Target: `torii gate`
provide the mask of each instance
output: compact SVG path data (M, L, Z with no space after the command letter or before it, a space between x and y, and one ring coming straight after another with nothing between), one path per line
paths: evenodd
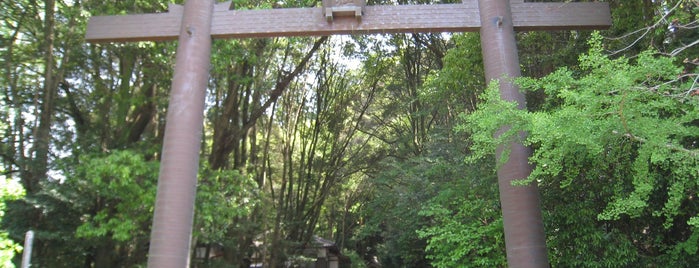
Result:
M364 0L326 0L322 8L293 8L262 10L231 10L230 3L214 4L214 0L187 0L184 6L170 5L168 13L118 16L93 16L88 23L86 39L91 42L115 42L179 40L165 132L148 261L148 267L189 267L190 249L205 95L209 71L212 38L235 38L387 33L448 32L480 31L485 69L486 81L499 80L502 99L518 102L521 109L525 109L524 97L510 79L520 75L514 31L596 29L605 29L611 25L609 6L605 3L526 3L522 0L465 0L460 4L378 6L364 6ZM511 180L527 177L531 171L528 161L529 149L519 144L513 144L509 160L498 171L498 180L503 213L507 260L509 267L549 267L537 185L515 187L511 185Z

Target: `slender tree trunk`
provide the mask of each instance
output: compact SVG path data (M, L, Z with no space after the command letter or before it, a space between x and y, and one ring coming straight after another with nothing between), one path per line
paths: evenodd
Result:
M55 0L45 0L44 45L44 66L45 64L43 92L41 105L41 109L39 113L39 124L35 131L34 144L33 150L34 155L34 159L29 177L24 179L24 185L27 193L36 193L39 189L39 181L45 178L48 170L48 159L50 139L50 128L52 123L56 94L56 84L54 80L54 69L55 61L53 53L54 47L54 34L55 22L54 18L55 12Z
M270 114L268 123L266 129L264 145L262 155L262 163L258 173L257 174L257 184L260 189L264 189L264 187L268 180L268 176L270 176L272 172L271 167L271 161L269 153L270 151L270 143L274 124L274 116L276 109L277 104L276 103L272 105L272 110ZM271 197L274 201L275 197L275 194L270 181L270 189Z
M8 88L7 94L11 101L12 108L14 111L13 125L7 129L6 136L12 139L8 143L9 149L4 157L3 162L5 170L11 172L13 171L13 165L19 169L20 178L24 178L28 176L27 171L27 167L25 151L24 128L24 119L22 115L22 109L23 101L17 86L17 75L15 71L13 60L14 44L17 39L25 17L23 15L16 24L16 27L8 40L7 50L5 60L5 78Z
M114 244L112 240L108 238L104 238L105 242L95 248L94 263L94 267L114 267L114 262L113 258L116 254L116 250L114 248Z

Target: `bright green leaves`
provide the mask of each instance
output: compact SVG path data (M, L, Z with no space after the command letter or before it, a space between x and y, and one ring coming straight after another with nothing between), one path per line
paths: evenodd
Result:
M428 238L426 249L427 258L432 260L431 264L436 267L505 267L506 263L504 251L504 238L502 220L499 209L497 209L497 200L494 195L489 198L464 198L460 192L442 191L442 195L446 194L451 195L450 202L444 205L434 201L427 205L421 210L420 215L432 219L432 224L418 231L419 238Z
M77 174L83 174L88 183L82 183L83 190L93 195L99 207L94 215L84 215L85 223L78 228L76 233L77 237L87 237L91 238L110 237L114 240L124 242L132 239L136 236L147 237L152 216L157 184L158 162L148 161L141 155L133 151L113 151L109 155L83 158L83 163L77 170ZM254 190L258 188L252 179L233 170L219 171L204 168L200 173L196 204L195 235L206 241L224 241L227 230L235 223L233 219L248 216L259 198Z
M448 50L444 56L443 61L444 67L437 72L432 72L426 79L424 92L421 95L421 99L429 103L439 103L443 105L436 105L435 109L446 115L450 114L452 110L461 110L464 108L468 110L474 110L477 97L482 91L484 86L483 81L483 75L484 75L480 45L480 40L478 35L474 33L467 33L463 34L455 34L451 36L454 47Z
M142 228L150 224L155 198L156 180L158 172L158 166L156 162L146 160L140 155L132 151L115 151L106 156L88 157L83 158L83 164L77 169L78 173L83 175L92 184L88 186L98 200L97 213L93 216L85 215L86 222L77 229L76 236L81 237L91 237L95 238L108 236L118 241L126 241L138 235L145 236L150 228Z
M467 124L455 127L458 132L465 131L472 133L471 139L473 143L471 147L472 154L466 158L469 163L495 154L495 150L499 144L505 145L512 141L519 140L519 131L526 127L526 123L530 121L527 113L517 109L517 104L513 102L508 102L501 99L498 91L499 83L491 83L486 90L480 97L482 101L485 105L479 105L478 109L469 114L461 115ZM505 162L509 153L509 148L505 147L502 154L501 163ZM506 125L509 127L495 137L494 134Z
M0 180L0 219L4 215L4 211L5 207L4 201L20 199L18 198L24 197L25 191L24 189L19 182L12 180L7 179L3 176Z
M604 55L599 36L593 35L590 51L580 57L581 72L563 68L541 79L522 78L517 81L524 90L544 92L547 98L540 110L530 112L516 109L516 104L501 100L495 85L491 85L482 97L483 102L477 111L464 116L465 123L458 128L472 133L474 155L467 159L472 161L491 155L497 147L517 140L534 148L530 161L535 168L526 182L537 181L545 187L552 186L560 189L543 189L544 194L559 191L594 199L597 211L586 215L594 217L584 228L591 228L604 222L610 226L616 226L629 219L646 228L615 227L596 234L604 236L625 232L632 237L634 246L653 248L653 255L687 252L674 247L692 248L697 245L686 238L695 236L692 227L699 223L696 216L699 210L693 203L699 186L699 152L697 148L699 111L699 98L688 94L692 81L681 80L682 69L675 65L672 58L659 56L648 50L631 59L612 59ZM665 232L687 234L669 239L660 235ZM614 264L599 263L600 267L613 267ZM596 238L597 246L601 247L606 243ZM519 133L528 133L523 142ZM596 184L607 184L603 191ZM629 256L627 251L620 252L624 256ZM506 147L503 158L507 156Z
M8 179L4 177L0 177L0 221L4 215L6 207L6 201L15 200L23 197L25 193L24 188L16 181ZM11 261L15 254L19 253L22 249L22 246L14 242L9 238L8 233L3 230L0 230L0 266L5 267L14 267Z
M238 223L235 219L240 219L249 216L260 198L255 190L258 189L255 182L251 177L240 174L237 170L212 170L207 167L202 169L197 189L195 225L194 232L199 239L204 242L216 242L225 241L227 232Z

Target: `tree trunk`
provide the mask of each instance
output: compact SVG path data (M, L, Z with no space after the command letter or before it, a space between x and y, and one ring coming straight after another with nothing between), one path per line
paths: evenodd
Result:
M41 108L39 115L39 122L38 126L35 130L34 145L33 149L34 155L34 159L29 177L23 179L24 186L28 194L38 193L39 188L39 181L45 179L48 169L48 159L50 139L50 130L52 122L56 95L56 86L54 74L54 58L53 54L54 46L54 34L55 22L54 18L55 0L45 0L44 45L44 81Z

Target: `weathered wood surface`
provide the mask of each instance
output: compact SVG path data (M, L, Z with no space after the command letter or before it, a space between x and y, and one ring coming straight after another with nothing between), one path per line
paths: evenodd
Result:
M329 23L325 18L321 8L294 8L251 10L228 10L228 3L217 4L214 12L211 33L213 38L245 38L283 36L318 36L336 34L361 34L423 32L457 32L478 31L480 24L477 1L470 0L460 4L408 5L392 6L367 6L360 22L353 18L338 18ZM547 30L606 29L611 25L610 9L607 3L590 2L560 3L526 3L512 1L512 13L515 31ZM96 16L91 18L88 23L86 39L91 42L115 42L177 40L182 14L182 6L172 5L167 13L114 16Z

